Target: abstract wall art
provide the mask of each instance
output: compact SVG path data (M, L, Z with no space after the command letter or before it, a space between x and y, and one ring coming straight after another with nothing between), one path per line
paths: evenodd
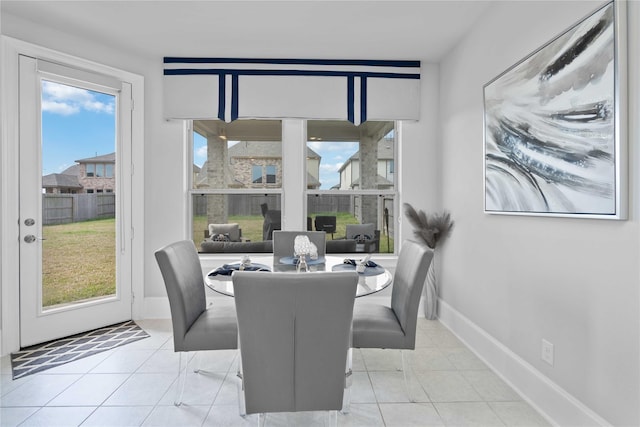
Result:
M624 51L619 4L613 0L492 80L484 86L484 153L485 213L626 219L626 169L626 135L623 128L626 124L624 93Z

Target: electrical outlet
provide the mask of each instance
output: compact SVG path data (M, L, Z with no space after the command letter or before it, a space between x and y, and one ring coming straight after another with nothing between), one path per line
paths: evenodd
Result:
M542 350L541 357L543 361L552 366L553 366L554 362L554 345L548 341L544 339L542 341Z

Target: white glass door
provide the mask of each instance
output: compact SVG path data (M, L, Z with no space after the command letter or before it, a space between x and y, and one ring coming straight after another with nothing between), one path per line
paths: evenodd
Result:
M28 57L20 56L20 314L21 348L43 342L131 319L131 300L130 253L125 237L126 224L127 180L121 166L129 156L131 132L130 85L111 78Z

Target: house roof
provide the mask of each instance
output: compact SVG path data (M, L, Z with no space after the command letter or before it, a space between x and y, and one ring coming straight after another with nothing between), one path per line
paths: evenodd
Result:
M75 160L75 162L80 163L91 163L95 162L110 163L115 163L115 156L116 152L108 154L77 160Z
M52 187L61 188L75 188L79 189L83 188L79 182L77 176L61 173L63 174L54 173L42 177L42 187L47 188L54 188Z
M376 188L380 189L382 188L389 187L393 187L393 182L380 175L376 175ZM360 184L360 178L357 178L351 183L352 187L355 186L359 186Z
M320 183L318 179L309 173L307 173L307 187L309 188L313 188L315 189L320 187Z
M197 165L194 165L194 171L196 174L194 185L197 187L201 187L208 182L207 170L208 166L208 161L205 161L201 167L197 167ZM232 178L232 173L228 165L226 165L227 170L225 174L226 184L225 182L227 188L237 188L242 187L242 183Z
M383 138L378 141L378 154L377 156L378 160L394 160L394 152L393 141L390 141L385 138ZM354 160L359 161L360 157L360 150L358 150L346 161L343 163L339 169L339 173L350 163Z
M79 176L80 173L79 164L75 164L62 171L61 174Z

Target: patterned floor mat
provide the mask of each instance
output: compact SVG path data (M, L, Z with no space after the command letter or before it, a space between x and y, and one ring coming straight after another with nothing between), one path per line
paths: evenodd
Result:
M12 375L14 380L28 375L58 366L145 338L150 336L133 321L129 321L52 341L28 347L11 354Z

